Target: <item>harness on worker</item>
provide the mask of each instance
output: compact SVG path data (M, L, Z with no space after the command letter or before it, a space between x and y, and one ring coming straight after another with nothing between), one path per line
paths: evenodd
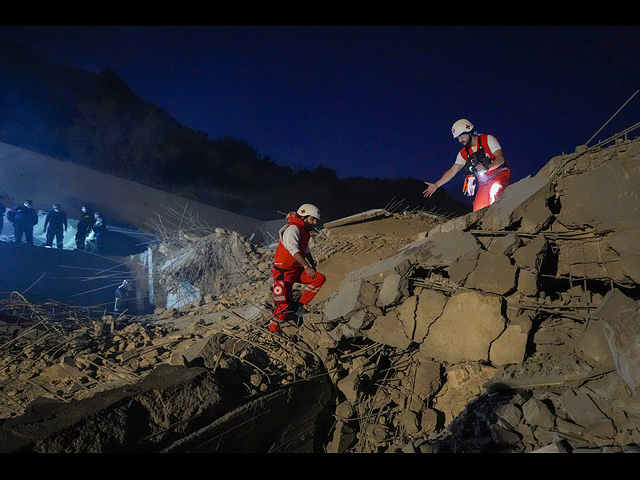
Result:
M469 145L465 147L467 156L467 160L465 166L467 173L463 187L463 193L467 196L474 196L477 182L486 182L490 181L497 175L508 168L505 164L490 173L487 172L489 164L493 161L493 157L486 153L485 148L482 142L483 136L478 134L478 148L476 152L471 153ZM479 166L483 166L483 171L478 172Z

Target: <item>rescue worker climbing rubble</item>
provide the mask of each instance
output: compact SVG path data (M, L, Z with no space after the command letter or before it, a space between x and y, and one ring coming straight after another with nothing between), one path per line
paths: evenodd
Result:
M281 332L280 324L287 319L288 314L293 313L298 319L308 312L305 307L314 297L325 282L326 277L315 270L315 264L309 248L309 242L312 232L320 217L320 210L313 204L304 204L295 212L290 212L287 216L288 223L280 229L278 245L276 249L272 271L273 280L272 291L275 307L268 329L274 332ZM305 287L297 301L293 301L292 290L294 283L302 283Z
M437 189L451 180L463 167L466 174L463 193L468 196L475 196L473 207L474 212L490 205L501 195L510 182L510 170L506 164L501 146L493 135L479 134L474 130L474 126L468 119L459 119L452 127L452 136L464 145L458 154L452 167L444 173L440 179L434 183L424 182L428 187L423 192L423 197L430 197Z

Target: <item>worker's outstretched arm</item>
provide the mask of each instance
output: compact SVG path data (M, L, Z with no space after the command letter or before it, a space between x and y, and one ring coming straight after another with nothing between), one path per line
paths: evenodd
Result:
M461 170L464 165L462 164L455 163L452 167L444 173L440 179L434 183L426 182L424 183L428 186L426 190L423 191L423 197L429 197L440 187L448 182Z

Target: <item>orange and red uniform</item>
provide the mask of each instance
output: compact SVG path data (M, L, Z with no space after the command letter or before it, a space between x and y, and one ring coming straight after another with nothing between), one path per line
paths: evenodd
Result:
M305 228L305 222L297 216L289 214L288 219L288 224L281 229L279 235L280 239L275 253L272 274L274 281L272 287L273 298L275 303L274 321L283 321L289 312L292 301L292 288L294 283L301 283L306 285L298 301L303 305L308 304L318 292L327 278L317 271L316 278L312 279L305 271L303 266L295 260L294 254L300 251L305 259L309 252L309 241L312 233Z
M476 175L476 191L473 203L473 210L474 212L490 205L501 195L510 182L510 169L504 164L482 175ZM483 149L487 156L493 161L496 157L491 149L492 143L496 149L501 147L495 138L485 134L486 135L478 135L478 150ZM463 148L460 152L459 156L468 163L471 153L469 148Z

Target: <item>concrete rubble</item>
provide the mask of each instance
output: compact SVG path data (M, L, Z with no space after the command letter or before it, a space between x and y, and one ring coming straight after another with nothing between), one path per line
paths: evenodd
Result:
M640 141L622 141L606 148L578 148L574 154L555 157L537 174L510 185L500 199L487 209L449 220L437 221L375 260L350 271L328 295L315 303L301 328L287 323L280 338L263 331L271 311L269 261L272 251L256 249L235 234L221 230L193 244L223 244L234 251L234 265L217 269L251 272L251 279L236 283L218 278L200 284L200 299L179 308L160 309L148 317L104 317L92 330L84 320L74 324L54 346L49 321L30 326L32 332L4 345L2 418L6 419L0 430L2 451L123 451L135 444L142 451L306 451L336 453L548 453L637 452L640 445L639 298L640 259L636 247L640 238ZM374 211L345 234L349 221L337 223L313 238L321 272L344 242L355 257L390 237L357 235L358 229L383 221L380 212ZM242 425L259 404L261 426L233 440L232 429ZM84 405L89 405L83 420L53 423ZM28 388L49 391L28 404ZM138 428L124 428L135 412L141 413ZM194 392L167 403L176 391ZM31 354L30 366L14 360ZM108 417L113 428L98 431ZM49 424L50 428L36 436L36 428ZM99 402L97 391L111 398ZM7 334L17 325L6 321Z

